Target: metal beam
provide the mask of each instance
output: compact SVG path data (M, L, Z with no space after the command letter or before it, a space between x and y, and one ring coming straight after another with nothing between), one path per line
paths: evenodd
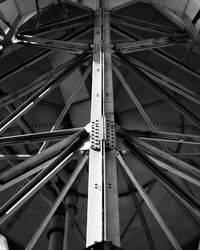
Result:
M23 68L27 68L40 60L49 55L49 54L53 52L50 50L46 51L41 51L35 55L35 54L31 57L30 57L22 62L21 62L15 66L9 69L4 73L0 75L0 81L1 83L6 79L23 70L25 69Z
M169 154L150 144L141 140L141 139L131 136L122 130L120 128L117 133L121 136L125 136L128 141L129 137L129 141L133 143L135 145L146 151L148 156L150 154L151 158L154 161L155 158L162 161L164 164L159 164L159 166L166 169L187 180L199 186L200 186L200 170L189 164ZM165 163L167 164L165 167ZM156 164L158 165L157 161Z
M17 120L17 121L19 125L25 133L32 133L34 132L32 128L31 127L24 118L21 118ZM16 110L16 106L15 108L14 104L10 104L6 106L7 111L8 109L9 114L10 114Z
M63 110L61 112L54 125L51 130L51 132L55 131L55 130L59 129L61 123L68 111L77 95L83 86L85 82L85 81L89 75L91 71L91 65L89 65L89 66L86 70L82 77L80 79L75 85L71 95L68 99ZM39 151L40 152L46 148L47 148L48 144L48 142L44 142Z
M12 40L15 36L18 30L18 29L21 25L24 19L24 17L21 17L19 14L15 19L12 25L7 33L7 35L6 33L3 40L1 40L1 44L3 47L3 49L7 47L11 44L12 44Z
M30 93L37 90L41 87L46 84L51 80L55 79L58 75L60 73L65 69L74 63L76 59L76 57L68 61L63 63L55 68L54 68L50 70L31 82L23 86L14 92L4 96L0 99L0 107L2 107L9 104Z
M56 210L59 206L65 197L67 193L78 176L82 170L88 159L88 155L86 154L82 161L80 163L73 172L68 182L63 189L56 200L47 216L45 218L39 227L36 231L26 247L26 249L24 250L32 250L37 241L47 225L52 217Z
M26 172L36 167L44 162L49 160L54 157L58 155L75 140L80 137L84 137L84 136L88 135L87 129L89 129L86 127L80 131L75 134L70 136L71 137L66 138L60 142L55 144L47 149L43 151L39 154L35 155L29 159L17 165L13 168L9 169L0 175L0 183L4 183L9 180L15 177L19 176L19 174Z
M168 61L179 68L193 75L198 78L200 78L200 73L194 69L189 66L185 64L184 64L182 60L167 52L161 49L155 49L150 51L154 54L160 55L159 56ZM132 33L117 26L117 25L113 25L111 26L113 30L122 36L131 40L138 41L138 40L142 40L144 39L140 36Z
M70 135L74 134L74 133L78 132L84 128L73 128L71 129L60 130L54 131L43 132L28 134L22 135L18 135L10 136L0 137L0 146L9 145L22 144L27 143L42 142L46 140L55 140L55 141L63 139Z
M56 174L65 166L68 159L73 153L73 151L77 150L81 145L85 139L85 137L88 135L84 133L79 137L75 137L75 140L72 140L72 143L62 151L58 157L46 168L44 169L37 175L26 185L19 191L6 203L0 208L0 224L1 224L8 218L17 210L30 198Z
M0 161L4 160L8 161L6 160L13 161L13 160L20 161L25 160L31 157L33 155L27 154L18 154L12 155L4 154L0 154Z
M184 24L186 28L187 32L188 31L192 38L194 42L195 43L199 45L200 45L200 37L199 32L196 28L192 22L191 18L185 13L180 17L180 18Z
M36 26L38 27L40 23L41 16L40 13L39 0L35 0L35 4L37 13L37 25Z
M137 215L138 211L136 210L132 215L130 219L122 231L121 235L120 239L121 237L121 241L123 240L126 235L126 234L128 231L134 220ZM155 183L155 179L154 181L152 181L147 190L146 193L149 194L153 187ZM144 205L144 201L142 198L142 200L139 204L140 207L142 208L143 203Z
M97 3L95 15L94 42L93 68L92 85L91 112L91 123L92 127L91 136L91 142L89 164L88 204L87 219L87 232L86 247L91 246L97 242L107 241L112 243L117 246L120 246L119 222L118 199L117 177L115 144L114 121L113 89L113 85L111 59L111 55L109 50L110 40L110 26L109 5L109 1L103 1L99 0Z
M191 211L178 199L173 195L166 189L166 190L170 195L177 203L182 209L186 215L192 222L193 224L196 228L197 229L199 230L200 226L200 220L199 222L198 218L194 217L196 216L192 214L194 213L191 213Z
M174 142L178 143L199 145L200 143L200 136L198 135L183 134L166 132L152 132L148 131L130 130L126 130L126 132L140 138L144 140L161 141L170 142ZM1 137L0 140L1 142Z
M6 72L0 76L0 82L15 74L16 73L21 71L35 63L47 56L55 52L52 50L46 50L41 52L40 52L32 57L33 58L27 58L29 59L24 62L21 62L19 66L18 64L16 67L10 69ZM66 41L71 41L80 37L84 35L91 30L92 26L93 25L86 25L87 27L84 26L69 34L65 35L59 39L62 39Z
M129 27L135 28L141 30L150 31L154 33L159 33L167 35L182 34L185 32L175 29L171 28L157 24L141 20L136 19L122 15L111 13L111 20L112 24L123 25Z
M133 200L133 203L135 206L142 225L144 229L149 246L151 250L156 250L155 244L152 237L147 221L144 214L141 206L140 205L139 198L138 200L137 194L133 193L131 196ZM133 189L134 188L124 169L122 169L123 175L124 175L124 179L126 180L129 191L131 192ZM116 153L119 154L119 152Z
M5 190L10 187L26 179L35 174L36 174L41 171L53 162L58 156L57 156L52 159L43 163L40 165L22 174L17 176L12 179L11 179L0 185L0 192ZM70 157L69 160L70 162Z
M145 111L135 95L131 89L128 85L126 81L123 76L115 65L114 63L113 67L114 71L116 74L118 78L121 82L123 86L127 92L133 102L138 109L141 115L146 123L150 129L150 130L155 132L157 131L155 127L151 121L149 117ZM166 146L163 142L159 142L160 146L162 147L164 151L169 152L168 148Z
M58 31L64 29L70 29L76 27L84 26L87 25L89 26L93 21L93 16L90 12L89 14L85 14L80 16L71 18L66 20L59 21L49 24L43 25L35 29L29 29L18 32L19 35L31 35L46 34L52 32Z
M182 172L180 167L180 170L173 162L169 160L169 161L165 159L166 160L162 159L165 157L159 157L159 156L152 153L152 155L147 153L146 155L154 162L156 163L156 165L172 173L173 173L178 176L185 180L190 182L199 187L200 187L200 182L199 178L195 177L193 177L191 172L188 169L189 174L185 172L187 172L188 171ZM191 169L199 171L194 167ZM170 155L173 157L175 156ZM180 160L177 158L176 158L176 159Z
M195 103L200 104L200 97L198 94L184 86L176 81L161 73L153 69L150 65L139 60L131 56L128 56L129 61L136 65L139 68L147 75L153 80L165 87L172 90L178 94L194 102Z
M158 211L154 205L145 191L139 183L135 176L132 173L124 160L119 152L117 154L118 159L126 173L129 178L133 184L137 189L141 196L144 200L146 204L154 216L160 226L166 235L168 239L174 248L174 249L178 250L182 250L182 249L178 242L168 227Z
M155 132L156 130L155 126L154 126L146 112L144 110L142 106L133 92L126 81L121 73L116 66L117 65L113 65L113 69L116 75L122 84L124 88L133 102L137 108L139 112L150 129L150 130Z
M63 71L54 79L42 87L27 100L22 104L11 114L4 119L0 124L0 133L1 133L17 119L20 117L30 109L37 103L42 99L50 92L57 87L59 83L74 71L79 64L84 62L85 59L88 54L86 53L84 53L79 56L76 59L73 64Z
M200 118L197 116L186 107L182 104L180 103L165 90L159 86L148 76L141 70L134 65L129 62L122 54L118 54L118 56L120 59L129 70L131 72L135 74L142 80L144 84L150 88L159 96L163 99L171 106L181 114L185 117L197 127L200 128Z
M47 49L51 49L62 50L66 51L70 53L76 54L80 54L84 52L85 51L90 51L90 45L78 42L73 42L63 41L52 39L44 38L40 38L32 36L22 35L18 35L17 37L16 35L17 43L20 44L29 45L33 46L42 47Z
M200 205L199 201L192 196L192 195L187 192L165 172L160 169L154 162L141 151L138 150L128 138L123 137L122 141L123 140L125 144L130 150L130 154L134 156L142 166L146 168L147 170L151 172L152 176L155 178L164 186L176 197L189 209L196 215L200 218Z
M120 51L121 53L125 54L142 51L146 50L150 50L163 47L171 46L182 43L186 43L190 42L188 34L185 34L181 35L176 35L169 37L164 37L156 39L144 39L144 40L126 43L121 43L115 44L115 49L116 51Z

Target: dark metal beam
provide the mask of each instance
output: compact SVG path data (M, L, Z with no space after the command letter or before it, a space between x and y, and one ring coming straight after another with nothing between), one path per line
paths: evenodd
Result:
M18 118L20 117L30 109L38 102L42 99L51 91L57 87L59 82L60 82L68 76L75 70L76 70L77 66L84 62L88 55L88 53L84 53L78 56L77 56L73 64L63 71L54 79L42 87L37 91L27 100L22 104L11 114L4 119L0 124L0 133L2 133L9 126Z
M51 159L56 156L60 154L66 147L70 145L72 141L79 137L79 136L87 134L87 130L83 129L82 130L59 142L55 144L47 149L43 151L39 154L35 155L23 162L22 162L14 167L15 168L11 168L4 172L0 174L0 183L4 183L11 179L16 177L23 173L28 171Z
M15 19L7 34L6 33L3 40L1 40L1 44L3 47L4 48L8 47L12 42L12 40L15 36L18 30L18 29L22 23L24 18L25 17L21 17L19 14Z
M74 63L75 58L72 59L62 64L40 76L40 77L27 84L24 86L23 86L14 92L7 95L6 95L0 99L0 107L2 107L9 104L26 95L33 91L37 90L38 89L44 85L49 81L57 77L58 72L59 73L71 64Z
M72 185L79 175L86 163L88 159L88 155L86 154L82 161L80 163L73 172L69 179L68 183L65 186L60 193L58 197L51 208L50 211L44 219L37 230L36 231L26 247L26 249L24 250L29 250L33 249L34 246L42 233L48 224L50 220L61 203L66 196L67 192L68 192Z
M119 152L118 152L117 156L120 163L122 167L132 183L137 189L141 196L144 200L147 206L153 215L164 232L169 241L176 250L182 250L178 242L171 231L168 227L167 225L156 208L151 200L136 178L130 170L125 161Z
M185 64L182 60L167 52L161 49L155 49L150 51L154 54L160 55L159 56L168 61L179 68L180 68L185 71L195 76L196 77L200 78L200 72L199 72L196 70ZM143 40L143 38L138 35L134 34L129 31L125 30L121 28L116 25L111 25L112 29L119 34L124 37L134 41Z
M196 28L194 24L193 25L191 18L187 15L189 14L183 13L183 16L182 14L181 19L186 27L187 32L188 31L192 38L194 42L195 43L199 45L200 45L200 36L199 32Z
M34 132L32 128L28 123L22 116L21 118L17 120L17 121L19 125L25 133L32 133ZM10 114L16 110L16 108L12 102L11 104L7 105L6 108L9 112L9 114Z
M7 202L0 208L0 224L1 224L8 218L17 210L30 198L43 186L56 174L65 166L67 160L73 153L75 151L81 146L84 140L88 137L88 133L84 129L81 133L77 133L68 140L68 145L52 163L44 169L37 175L26 185L19 191Z
M115 73L125 89L131 99L137 108L138 108L139 112L148 126L150 130L155 132L157 131L155 127L151 121L149 117L143 108L141 104L138 100L137 98L127 83L123 76L118 69L114 63L113 68ZM169 152L167 147L166 146L163 142L159 142L160 146L162 147L164 151Z
M138 211L137 210L135 211L134 212L131 217L127 224L125 226L121 234L121 241L123 240L126 235L126 234L128 231L134 220L137 215ZM149 194L153 187L155 183L155 179L154 181L152 181L148 188L147 187L146 193ZM139 204L139 205L141 208L144 203L144 201L142 198L142 200Z
M64 107L61 112L51 130L51 132L52 132L60 128L61 123L66 115L68 111L76 97L79 92L83 86L85 82L85 81L89 75L91 71L91 65L89 65L85 72L79 80L74 86L74 88ZM44 142L41 147L39 151L40 152L49 146L48 142L44 141Z
M37 25L36 26L38 27L40 23L41 16L40 13L39 0L35 0L35 4L37 13Z
M155 132L156 130L155 126L154 126L146 112L144 110L142 106L135 95L131 89L123 76L119 70L114 63L113 68L113 69L116 75L126 91L130 98L133 102L134 104L137 108L139 112L148 126L150 130Z
M176 81L161 73L152 68L149 64L143 62L131 56L128 56L127 59L134 64L139 68L147 75L153 80L165 87L172 90L178 94L186 98L195 103L200 104L200 97L198 94L184 86Z
M111 12L111 20L112 24L117 25L123 25L129 27L135 28L141 30L150 31L154 33L159 33L167 35L182 34L186 32L164 26L147 21L140 20L129 17L122 15L116 14Z
M40 52L32 57L33 58L29 58L25 61L21 63L13 68L9 69L7 72L3 73L0 77L0 82L1 82L11 76L19 72L25 68L26 68L39 61L45 57L48 56L54 52L53 50L46 50L41 52ZM84 26L69 34L65 35L59 39L62 39L66 41L71 41L80 37L84 35L91 30L92 26L93 25L86 25L87 27Z
M88 26L92 24L90 23L93 23L93 16L91 13L80 16L76 17L75 17L65 20L55 22L51 24L49 24L43 25L35 29L33 29L23 30L17 33L20 35L27 35L46 34L52 32L58 31L64 29L71 29L72 27L76 27L88 25Z
M26 45L30 45L34 46L41 47L48 49L64 50L69 52L70 53L80 54L85 51L89 51L90 50L90 46L87 44L82 43L78 42L73 42L63 41L45 38L39 38L32 36L23 35L19 35L15 38L17 39L17 43Z
M63 139L68 136L73 134L79 131L84 128L71 128L73 129L60 130L47 132L35 133L22 135L18 135L5 137L0 137L0 146L9 145L21 144L25 143L29 143L40 142L48 140L55 141Z
M177 44L190 42L189 40L189 36L188 34L184 34L182 35L176 35L169 37L164 37L156 39L146 39L139 41L131 42L127 43L123 43L115 44L115 50L119 51L124 54L125 54L142 51L146 50L150 50L163 47L172 46Z
M130 130L125 130L130 134L132 134L137 137L141 138L145 140L159 141L172 142L188 144L195 144L199 145L200 143L200 136L198 135L183 134L166 132L152 132L148 131ZM0 139L1 141L1 137Z
M141 140L141 139L131 136L122 130L120 128L118 132L121 136L130 137L130 141L135 145L147 152L147 156L149 157L149 155L153 157L150 157L156 164L165 169L189 181L190 181L196 185L200 186L200 170L189 164L169 154L150 144Z
M127 60L127 58L121 54L119 54L117 55L127 68L131 72L137 75L143 82L143 83L151 89L159 96L163 99L171 106L181 114L185 117L196 126L199 128L200 128L200 118L197 116L186 107L169 94L166 90L159 86L148 76L141 70Z
M200 205L199 201L192 196L192 195L187 192L165 172L160 169L154 162L141 151L136 148L133 144L129 138L123 136L122 140L123 140L125 144L130 150L131 155L132 155L137 159L139 163L149 171L150 171L152 175L176 197L182 202L183 202L186 207L199 217L200 217Z
M154 243L153 238L150 231L148 224L143 211L141 206L140 205L139 198L138 200L137 194L133 193L131 196L133 200L133 202L135 206L141 222L144 229L149 246L151 250L156 250L156 247ZM126 180L129 191L132 192L134 187L131 182L127 175L126 174L126 173L123 168L122 170L124 177L125 181Z

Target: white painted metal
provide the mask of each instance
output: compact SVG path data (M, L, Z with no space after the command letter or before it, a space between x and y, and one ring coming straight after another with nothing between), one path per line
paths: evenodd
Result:
M86 246L92 245L96 242L99 242L103 240L103 222L102 213L103 201L102 192L103 188L102 183L102 148L100 152L90 148L89 167L88 193L87 223L87 233ZM102 73L102 52L100 48L101 46L101 14L98 3L97 3L95 15L94 40L94 48L96 48L96 51L94 51L93 60L92 84L92 88L91 117L91 121L98 121L102 115Z
M8 243L7 244L7 240L1 233L0 236L0 250L9 250Z
M116 167L116 162L115 139L113 139L113 148L107 151L106 147L108 142L107 133L109 126L114 125L113 86L111 60L111 55L109 50L110 40L109 1L102 2L98 1L96 8L95 20L94 39L93 75L92 88L91 121L94 127L97 122L98 124L97 133L99 132L97 143L99 139L99 147L95 150L91 147L90 152L89 173L88 196L87 230L87 236L86 247L92 245L96 242L106 241L111 242L116 246L120 246L118 199L117 174ZM94 129L92 127L92 132L91 145L95 133Z

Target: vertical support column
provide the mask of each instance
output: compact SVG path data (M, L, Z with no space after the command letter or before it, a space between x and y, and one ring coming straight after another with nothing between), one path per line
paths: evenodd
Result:
M103 46L104 54L104 87L104 112L106 120L106 128L105 126L106 133L105 156L105 168L104 173L105 177L104 194L105 200L104 207L104 219L105 235L104 239L109 242L112 242L115 246L120 246L120 233L119 218L118 195L118 181L117 176L116 153L115 128L114 113L113 83L112 66L112 61L110 49L111 42L110 31L110 20L109 5L109 1L104 0L103 19L103 23L104 25L103 30L104 48Z
M116 246L120 246L118 195L116 160L114 114L113 93L113 87L112 70L110 49L110 28L109 5L108 1L99 0L97 6L95 16L94 41L93 70L92 89L91 112L91 129L89 169L88 196L87 230L87 239L86 246L88 247L98 242L106 241L111 242Z
M58 208L56 212L52 218L51 218L49 230L48 234L49 244L48 250L63 250L63 245L64 227L65 222L64 217L64 211L62 208Z
M71 190L68 195L66 199L66 206L67 208L65 218L65 228L64 239L63 250L72 250L72 239L74 228L74 224L71 217L75 215L77 212L77 207L76 205L78 201L78 197L75 191L73 190Z
M95 14L94 37L94 47L93 58L92 81L92 85L91 108L91 122L92 126L91 131L90 147L89 164L88 194L87 220L87 226L86 245L87 247L94 244L96 242L101 242L103 239L103 198L102 194L103 190L102 181L102 148L100 147L99 134L99 130L100 120L102 116L102 69L102 60L101 39L102 35L101 28L101 9L98 3Z

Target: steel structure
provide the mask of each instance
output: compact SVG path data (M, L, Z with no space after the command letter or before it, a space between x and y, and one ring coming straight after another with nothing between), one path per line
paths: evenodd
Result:
M171 94L175 93L199 105L200 99L198 94L145 63L134 56L134 52L147 50L182 68L186 72L199 78L200 74L160 48L182 44L199 49L200 36L195 27L188 16L183 16L186 30L171 28L153 23L149 23L116 13L116 9L111 10L110 2L106 0L97 0L94 11L79 4L75 4L78 8L86 10L87 14L72 18L69 17L63 1L58 1L65 14L65 19L48 24L40 25L41 14L39 4L36 0L37 18L37 24L35 28L22 28L24 17L18 15L6 34L2 29L1 52L5 53L12 46L17 44L21 46L36 46L49 49L26 62L26 66L48 55L54 50L62 50L75 54L72 59L53 69L27 85L22 87L15 92L4 96L0 100L0 106L8 108L11 113L0 122L0 146L5 147L25 143L33 143L39 152L35 155L10 155L2 152L3 157L12 163L13 159L27 159L0 174L0 192L28 178L30 181L24 186L0 208L0 225L15 213L49 181L55 184L52 179L75 157L79 159L76 167L71 174L65 176L66 184L58 194L49 212L31 239L25 249L29 250L33 249L38 239L50 221L49 250L62 249L72 250L70 233L74 226L85 241L85 249L121 249L121 241L129 228L136 215L134 214L120 235L120 225L118 183L118 175L117 166L120 167L128 186L146 234L150 250L157 249L154 242L144 214L141 208L144 201L168 239L173 249L182 250L182 246L164 220L148 195L156 180L164 186L199 228L200 204L198 200L190 190L183 187L171 174L178 176L185 185L189 182L200 187L200 172L199 168L175 156L165 142L200 145L200 137L195 135L165 132L158 131L140 102L128 84L120 69L122 64L135 77L139 78L143 83L199 129L200 125L200 119L198 115ZM69 76L83 64L86 69L74 89L69 99L50 132L35 133L23 119L23 115L31 109L58 86L61 81ZM119 79L127 93L148 126L149 131L131 130L124 129L116 123L114 106L113 73ZM91 111L90 123L81 128L60 129L60 125L77 95L91 72L92 76ZM88 173L87 225L86 236L81 230L75 218L78 195L74 190L74 184L81 174L88 163ZM126 161L126 154L129 154L154 177L147 190L141 185ZM24 135L4 136L4 131L17 121L25 133ZM143 39L129 30L130 27L136 29L150 31L156 34L158 38L148 39ZM44 37L52 32L65 30L66 28L75 30L59 40ZM93 31L93 39L86 43L75 40L87 33ZM113 42L111 38L111 31L127 40L123 42ZM16 108L12 106L13 102L28 95L30 96L21 105ZM14 74L21 69L17 68L7 74L1 75L1 80L6 79L9 75ZM132 192L133 188L141 195L142 201ZM67 211L59 213L63 205ZM89 147L82 146L89 141ZM62 244L62 232L64 232L64 239ZM56 140L52 146L48 144Z

